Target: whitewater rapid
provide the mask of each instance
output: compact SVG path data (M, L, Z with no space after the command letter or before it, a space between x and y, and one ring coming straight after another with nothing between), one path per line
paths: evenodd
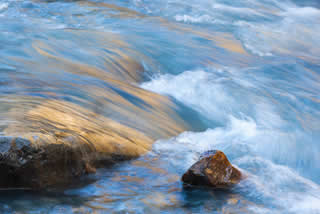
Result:
M298 123L292 124L294 118L288 117L290 113L284 114L288 109L295 112L302 111L304 104L298 102L299 96L303 96L303 91L297 90L288 91L287 87L301 80L288 72L276 79L268 74L255 72L260 68L250 68L239 70L232 68L215 69L209 68L205 70L186 71L176 76L168 74L155 77L152 81L144 83L140 87L172 97L189 106L200 113L206 121L210 124L211 128L203 132L186 132L173 139L157 141L153 150L160 155L176 170L182 173L197 160L200 154L208 150L217 149L224 151L233 163L249 175L235 190L247 200L255 202L267 201L265 208L249 205L248 209L258 213L298 213L302 212L311 213L318 213L320 209L318 205L320 201L320 189L318 177L319 171L319 149L317 142L318 133L306 132ZM279 96L286 102L280 103L274 103L271 97ZM283 81L276 90L269 88L278 81ZM290 108L289 102L294 102L296 106ZM318 84L311 77L310 84ZM290 82L286 82L280 77L290 79ZM308 179L313 178L315 182Z

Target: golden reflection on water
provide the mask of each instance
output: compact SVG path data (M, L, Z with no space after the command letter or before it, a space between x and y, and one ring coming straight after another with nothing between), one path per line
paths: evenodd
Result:
M43 42L37 41L33 42L32 46L37 52L40 56L44 57L45 64L43 63L43 67L37 68L42 70L45 69L49 72L54 72L58 70L63 70L63 72L67 72L76 74L89 76L97 78L101 80L107 80L111 78L129 82L137 82L141 81L142 75L144 71L143 67L137 60L127 54L129 53L127 44L119 39L114 38L110 40L110 34L106 33L103 37L109 38L104 41L99 41L99 43L106 44L99 47L106 50L111 54L103 53L103 54L99 51L94 52L89 50L88 53L99 58L103 60L104 68L99 68L95 66L89 64L85 64L77 61L73 61L64 57L60 55L52 48L47 44ZM131 50L131 55L139 56L146 61L151 61L145 58L140 54L135 53ZM108 47L107 44L117 44L119 47ZM25 60L24 64L28 64ZM120 49L124 49L121 52ZM50 67L53 69L48 69Z
M191 26L179 23L174 23L170 22L165 19L161 18L158 18L160 23L164 26L168 27L169 29L177 31L179 33L191 33L195 35L199 36L204 39L206 39L213 42L217 46L227 50L228 51L244 55L249 55L243 47L240 41L235 38L232 34L225 32L214 32L208 31L204 29L199 29L198 30L196 26Z
M96 7L100 9L102 8L104 9L108 9L108 15L115 18L141 18L145 17L145 15L125 7L123 7L113 4L102 2L81 1L77 3L80 4L78 5L85 6ZM111 13L115 11L117 12L117 14Z
M12 117L18 120L10 125L5 131L6 135L20 136L28 138L34 141L33 136L36 136L41 139L34 142L41 142L41 140L50 143L61 143L68 142L68 137L72 137L80 144L90 143L98 152L102 152L107 154L118 153L128 154L128 156L137 156L148 150L151 142L151 139L136 131L95 113L74 104L63 101L44 101L38 106L36 106L25 112L21 112L21 108L12 110L11 113Z
M131 157L137 157L150 149L152 142L156 139L175 135L187 129L187 125L174 111L175 105L167 98L139 88L131 84L139 82L144 68L137 61L119 49L112 49L115 54L105 55L105 70L92 66L69 60L59 55L56 50L43 42L35 41L33 47L41 57L40 62L36 63L22 59L17 59L34 72L58 73L63 70L63 74L69 73L88 76L104 81L109 86L126 93L140 102L138 106L122 96L118 91L93 85L83 85L71 82L53 82L49 80L37 81L36 73L31 78L37 85L41 84L43 89L50 87L58 91L65 84L77 88L87 96L91 97L94 101L88 101L75 96L73 99L91 106L93 109L82 107L74 103L60 100L50 100L42 98L13 96L5 98L14 106L10 108L10 122L8 128L3 132L7 135L19 136L31 139L34 135L39 138L36 142L65 143L70 136L80 144L90 143L96 150L105 154L119 154ZM32 88L32 84L25 84L18 75L12 73L11 77L16 80L17 84L26 89ZM40 94L58 98L61 94L39 90ZM111 43L124 46L127 44L121 41L113 43L115 39L111 39ZM31 50L29 54L35 54ZM79 78L75 75L74 79Z
M11 57L17 62L21 63L26 69L31 71L25 77L15 72L9 74L15 85L25 92L32 91L42 96L18 95L11 95L3 98L1 108L7 106L4 112L6 120L3 125L3 135L26 137L36 144L47 143L55 143L62 144L76 142L80 145L88 145L99 154L104 155L114 154L129 157L136 157L150 150L152 144L156 139L174 136L190 128L183 119L174 111L178 107L168 98L134 86L142 80L144 69L139 61L143 61L152 67L153 63L149 58L134 50L120 35L107 32L96 32L64 30L76 39L83 34L90 35L95 48L86 48L86 53L96 58L98 65L76 60L64 55L71 51L64 46L65 42L52 38L48 41L40 40L33 40L32 48L24 50L30 58ZM76 90L86 98L69 94L69 90ZM91 84L92 79L104 82L107 86ZM60 99L65 96L72 98L73 102ZM66 80L62 77L72 74L72 80ZM83 76L90 78L88 84ZM54 75L51 80L50 75Z
M213 42L214 45L225 50L235 54L232 61L230 59L227 63L236 65L237 64L247 65L250 60L249 57L250 54L244 49L240 41L235 38L232 34L225 32L216 32L208 31L202 28L197 28L194 26L186 25L186 24L168 21L167 19L160 17L155 17L146 15L130 9L112 4L82 1L78 4L89 6L101 8L105 8L109 9L107 13L109 16L117 18L130 18L147 19L153 22L158 22L161 26L174 31L181 34L192 34L208 40ZM218 51L212 52L213 59L217 59L220 58ZM187 44L191 46L195 45L194 48L198 48L197 46L198 44ZM116 14L112 13L112 11L116 11ZM141 39L140 37L136 39ZM206 48L205 46L201 48Z
M105 96L112 100L112 103L107 103L100 102L102 110L105 108L109 111L117 113L128 119L128 121L123 120L124 124L76 104L59 100L52 100L29 98L17 98L14 102L14 107L10 110L9 116L12 121L4 131L5 135L25 137L37 143L41 142L56 143L65 143L69 141L70 137L79 144L89 144L98 152L105 154L116 154L131 157L136 157L148 151L156 137L168 137L185 130L184 124L179 124L172 119L170 115L160 109L165 108L165 104L157 103L156 99L157 95L152 98L153 105L157 105L161 108L154 110L151 104L149 108L150 112L130 107L130 103L118 95L105 93ZM32 137L37 136L37 141ZM96 90L93 90L97 96Z
M248 55L248 54L240 42L234 38L234 36L228 33L217 33L213 35L212 35L210 39L210 36L207 36L209 40L210 40L214 41L217 45L231 52L240 53L238 54Z

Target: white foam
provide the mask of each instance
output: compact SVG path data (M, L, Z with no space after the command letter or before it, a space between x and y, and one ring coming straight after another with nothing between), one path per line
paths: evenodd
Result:
M296 200L288 210L289 212L296 213L301 213L316 214L320 213L320 201L318 195L320 194L318 191L317 195L303 195L301 198L301 200Z
M244 183L240 184L240 189L243 188L243 191L247 191L246 188L251 187L253 192L249 193L244 193L251 197L262 197L262 199L271 201L271 205L277 209L276 213L281 213L285 211L289 213L301 213L302 210L305 213L316 213L320 211L319 201L320 203L320 187L311 181L302 177L296 172L288 167L275 164L262 158L246 156L235 161L238 166L242 167L249 172L248 178Z
M304 104L295 100L295 109L290 105L287 93L292 93L298 97L297 91L288 91L288 87L291 85L299 84L299 79L295 82L296 75L287 73L283 76L278 73L278 80L275 80L273 75L267 74L257 68L241 69L226 68L218 70L209 68L204 70L187 71L175 76L168 74L157 77L152 80L141 85L145 89L173 97L198 112L215 126L223 126L219 129L210 130L194 141L199 142L202 151L210 149L210 145L206 140L202 141L198 139L212 138L215 143L223 142L227 149L241 146L240 150L251 150L267 159L293 167L302 172L314 177L315 173L320 172L318 163L320 149L311 134L299 127L307 118L296 118L292 111L299 111L306 108ZM243 144L232 145L233 142L243 142ZM180 138L185 136L192 138L187 134L178 137L180 143ZM287 94L285 96L280 95L283 91ZM288 84L286 79L290 80L289 86ZM252 145L248 148L246 144ZM277 85L276 89L273 85ZM230 145L225 142L231 143Z
M320 42L320 38L314 35L320 34L320 28L318 27L320 23L320 10L312 7L295 7L292 5L287 5L287 8L283 8L280 12L277 13L278 19L272 22L258 23L250 22L241 20L234 23L235 26L238 26L238 32L243 43L247 50L251 51L251 53L261 56L270 56L275 54L273 53L278 53L302 57L314 61L319 60L319 47L313 45Z
M299 157L298 152L303 154L305 149L297 143L297 135L279 131L267 129L260 127L250 118L244 118L240 119L230 116L229 121L226 126L208 130L200 133L186 132L172 139L159 141L155 145L155 149L161 153L168 153L176 164L181 165L177 167L185 169L193 163L198 158L199 154L205 151L213 149L219 149L225 152L231 159L235 159L244 155L258 155L266 159L278 161L278 157L282 157L281 162L295 162L296 160L301 161L300 158L304 158L308 161L316 162L313 156L307 157L308 156ZM287 150L294 151L288 155ZM179 157L182 153L183 157Z
M0 3L0 11L5 10L9 7L9 4L7 3Z
M177 0L172 1L150 2L143 2L147 8L151 7L152 13L160 13L160 15L168 16L180 22L191 23L218 24L222 24L233 29L237 38L241 40L245 48L253 54L263 57L268 57L280 54L291 55L313 62L318 62L320 49L316 44L320 43L319 35L320 33L320 17L319 9L311 7L299 7L289 0L265 0L261 1L253 0L240 0L234 3L229 1L219 1L215 0L211 1L203 0L199 1L191 0L187 1ZM239 23L248 23L243 25Z
M282 14L283 16L292 17L304 18L308 17L312 17L317 18L315 17L320 17L320 10L316 8L310 7L304 7L300 8L294 7L290 7L283 13Z
M230 121L226 128L222 128L208 129L207 131L198 133L190 132L185 132L174 138L167 140L160 140L156 143L154 147L156 151L162 154L168 153L172 159L171 159L178 168L183 168L184 170L197 160L199 154L203 152L212 149L233 150L229 153L238 152L230 155L237 155L242 153L247 153L249 148L248 145L242 144L244 142L249 142L253 138L259 135L256 125L252 119L240 120L231 116ZM178 158L177 156L181 155L182 153L183 157Z
M238 69L226 68L221 70L213 69L206 71L202 70L188 71L185 72L176 76L167 74L154 79L149 82L143 83L140 87L162 94L169 95L189 106L202 114L209 119L220 123L224 123L229 120L230 116L238 117L242 114L246 117L251 117L260 125L266 124L270 128L273 124L277 127L285 125L285 123L276 112L273 106L268 99L257 94L253 91L264 85L261 82L257 83L254 81L248 79L247 72L249 71L242 71ZM266 114L270 117L269 118L262 116ZM270 80L262 80L266 81Z
M213 18L208 15L195 16L183 15L176 15L175 18L176 21L190 23L213 23L216 21Z
M177 76L167 74L160 77L149 82L142 84L142 87L149 90L162 94L170 95L186 104L205 115L210 115L218 117L220 115L220 110L219 103L229 104L230 106L234 105L227 95L224 91L219 84L214 84L214 82L223 81L223 79L217 79L215 80L210 78L210 74L201 70L195 71L187 71ZM219 120L225 120L225 115L222 115ZM218 105L214 105L215 102Z
M191 165L197 161L200 153L212 149L218 149L224 151L234 165L240 168L248 177L239 184L235 190L241 196L242 200L251 202L242 204L246 209L255 211L255 213L282 213L288 210L292 213L300 213L305 210L305 213L316 213L320 211L320 186L301 176L294 170L285 166L276 164L266 158L265 152L277 152L270 144L274 143L279 144L288 140L282 133L272 132L269 133L264 130L257 127L253 120L249 118L244 120L235 118L230 118L230 122L226 127L211 129L200 133L186 132L176 137L166 140L160 140L155 143L153 151L160 154L163 161L167 161L172 170L181 173L185 172ZM256 200L262 200L264 205L256 206Z
M250 43L244 43L245 48L250 51L251 51L251 53L255 54L261 57L268 56L273 56L273 53L272 55L271 50L264 50L267 48L260 48L262 47L256 48L255 45L251 45Z

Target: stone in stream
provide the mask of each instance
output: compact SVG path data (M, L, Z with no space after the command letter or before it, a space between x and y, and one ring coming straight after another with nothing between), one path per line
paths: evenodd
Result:
M186 184L200 186L208 186L216 188L226 188L230 187L235 184L236 184L241 180L242 176L241 172L237 169L231 165L224 153L218 150L212 150L207 152L206 152L200 156L200 160L194 164L189 169L182 177L182 181Z
M15 188L40 189L53 186L69 184L82 175L95 172L95 167L99 164L97 160L101 161L100 164L104 164L111 163L111 159L97 157L97 153L90 147L85 145L80 146L76 143L72 143L71 139L69 143L59 144L35 144L26 139L17 137L0 137L0 189ZM121 157L113 157L116 159L121 159Z

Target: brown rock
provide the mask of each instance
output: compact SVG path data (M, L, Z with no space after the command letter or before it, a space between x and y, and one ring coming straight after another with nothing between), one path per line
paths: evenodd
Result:
M126 157L118 156L106 156L100 155L93 148L86 144L81 145L71 140L62 144L44 143L38 144L32 143L28 140L23 138L9 137L0 137L0 188L15 188L40 189L50 187L62 186L73 183L74 179L86 174L95 173L96 167L105 166L126 159Z
M242 175L240 171L231 165L224 153L218 150L213 150L203 154L200 158L200 160L193 165L191 167L182 177L182 181L186 184L204 186L210 186L216 188L226 188L238 183L241 179Z
M0 179L0 188L30 188L35 189L48 187L54 184L64 184L72 182L72 178L78 177L87 173L87 164L83 158L81 153L84 148L76 148L71 145L63 144L50 144L38 146L34 145L28 140L23 138L5 137L0 137L0 170L1 174Z

